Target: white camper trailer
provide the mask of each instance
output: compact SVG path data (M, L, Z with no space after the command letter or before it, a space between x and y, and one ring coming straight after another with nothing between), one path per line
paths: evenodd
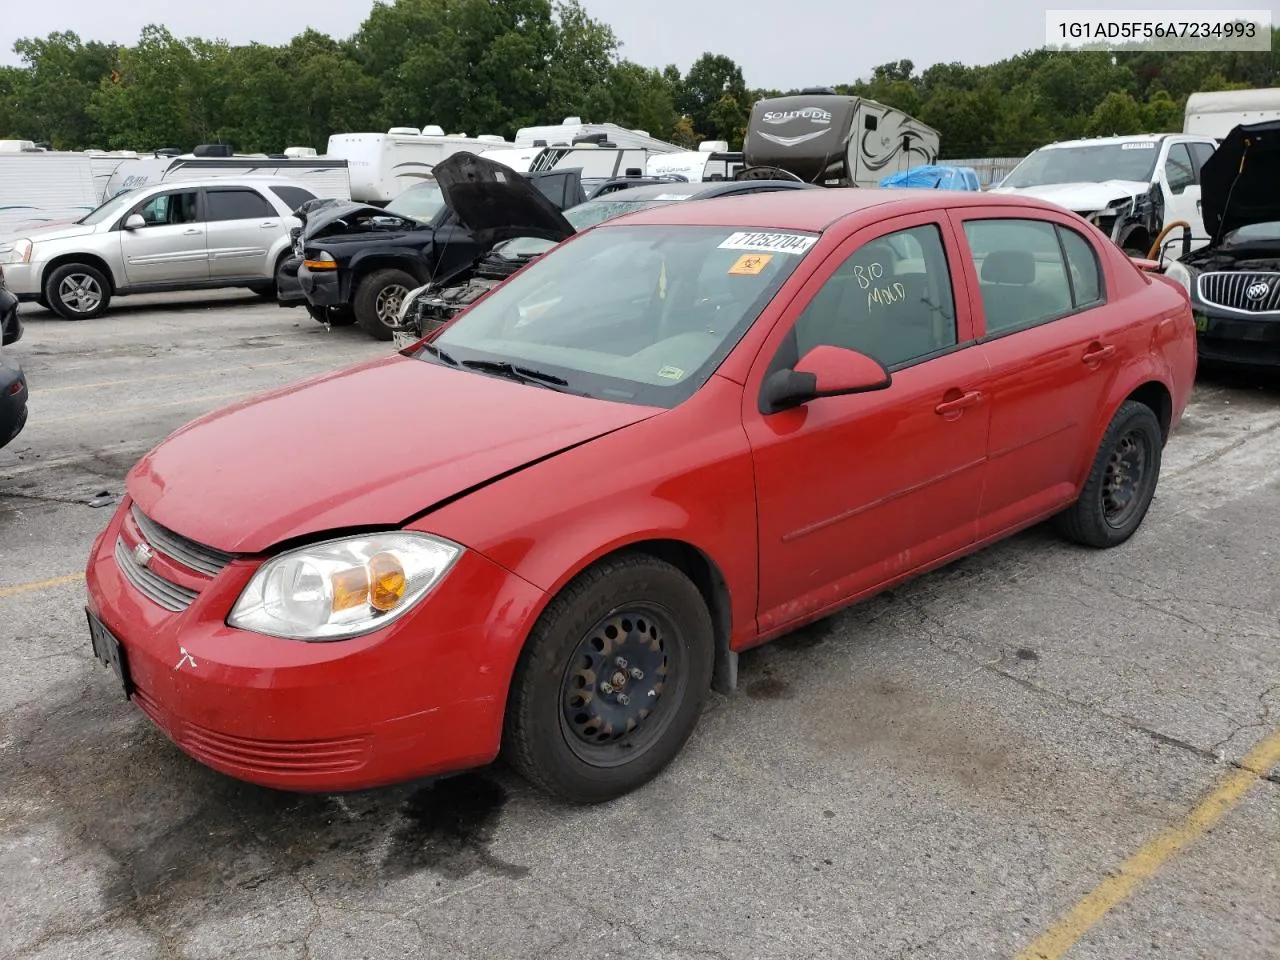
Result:
M1189 96L1185 108L1183 133L1210 137L1221 141L1236 125L1248 125L1280 119L1280 88L1193 93Z
M454 153L464 150L476 153L510 144L501 136L483 135L472 138L463 133L446 135L440 126L394 127L384 133L348 133L332 135L328 142L327 157L346 159L349 166L351 200L378 206L389 202L410 186L430 177L434 166Z
M581 117L569 116L561 124L529 127L518 129L514 141L516 147L570 147L579 143L608 143L618 148L643 150L649 153L673 153L683 151L681 147L651 136L645 130L629 129L613 123L583 123Z
M42 150L30 140L0 140L0 236L29 228L80 219L99 205L101 197L91 157L86 153Z
M761 177L780 170L803 181L826 186L853 186L876 188L884 177L938 161L939 132L901 111L869 99L837 95L826 89L809 89L797 95L760 100L753 106L743 149L747 167L759 169Z
M729 152L727 141L706 141L698 145L698 150L654 155L649 158L646 170L648 176L682 176L690 182L714 180L732 180L735 173L745 165L742 152Z
M157 151L154 155L121 160L111 173L102 199L107 199L123 191L162 181L178 181L223 176L282 177L303 183L316 197L324 199L351 199L347 160L339 158L317 156L314 148L292 147L280 155L257 154L234 154L224 144L198 146L190 155Z
M516 172L527 173L545 152L548 148L540 147L531 147L509 148L486 150L480 153L480 157L504 164Z

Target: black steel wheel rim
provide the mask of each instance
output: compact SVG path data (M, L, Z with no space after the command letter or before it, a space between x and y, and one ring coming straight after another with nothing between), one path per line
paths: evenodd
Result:
M1114 528L1122 528L1130 522L1141 506L1148 478L1148 466L1151 460L1149 439L1143 431L1135 429L1126 432L1115 442L1108 457L1101 492L1103 515L1108 525Z
M562 679L559 699L561 732L570 750L582 761L598 767L613 767L632 761L658 741L669 726L684 694L686 653L684 639L672 615L658 604L630 603L604 617L584 635L571 656Z

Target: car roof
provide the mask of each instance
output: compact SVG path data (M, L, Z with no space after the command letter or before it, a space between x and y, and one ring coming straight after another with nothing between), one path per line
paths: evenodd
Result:
M790 190L707 198L697 203L677 203L659 204L625 216L624 225L648 224L663 225L712 225L734 227L769 227L818 232L849 216L875 207L879 218L950 208L986 206L1061 213L1062 207L1030 197L976 192L843 187L832 187L808 190ZM595 229L609 229L617 221L604 221Z
M1138 134L1120 136L1085 138L1073 140L1055 142L1045 145L1042 149L1048 149L1071 148L1129 143L1137 142L1158 143L1171 134Z

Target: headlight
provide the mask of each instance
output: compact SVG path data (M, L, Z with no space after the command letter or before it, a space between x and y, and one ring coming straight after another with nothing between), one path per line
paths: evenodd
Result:
M397 319L397 324L403 326L411 308L415 300L429 288L430 284L427 284L414 289L404 296L399 311Z
M1191 295L1192 279L1190 272L1187 267L1177 261L1173 261L1164 269L1164 275L1174 280L1184 287L1187 291L1189 296Z
M7 264L28 263L31 257L33 245L29 239L23 238L12 242L4 247L0 247L0 263Z
M324 641L350 638L382 628L413 608L445 575L462 551L461 546L426 534L395 532L334 540L291 551L272 558L259 569L237 601L226 623L231 626L270 636L312 641Z

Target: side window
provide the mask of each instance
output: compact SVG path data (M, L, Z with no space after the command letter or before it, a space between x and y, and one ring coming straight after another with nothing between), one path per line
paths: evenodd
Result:
M1078 309L1101 303L1103 299L1103 286L1099 262L1093 247L1083 236L1073 230L1059 226L1057 230L1070 272L1074 306Z
M304 204L317 198L308 191L301 188L289 186L271 186L269 189L286 204L290 211L295 211Z
M1029 328L1073 311L1071 287L1055 225L1045 221L1022 219L968 220L963 226L977 267L988 337Z
M1200 178L1200 172L1203 166L1214 152L1214 148L1206 143L1193 143L1189 145L1192 156L1197 182Z
M1175 194L1180 194L1188 187L1197 182L1197 168L1193 167L1191 156L1185 143L1176 143L1171 146L1166 163L1166 174L1170 190Z
M267 200L255 191L247 189L235 189L213 188L207 191L208 213L207 219L212 222L219 221L267 218L273 218L279 216Z
M158 194L138 207L132 212L142 216L147 226L175 225L198 222L198 193L195 191Z
M833 345L867 353L891 370L930 356L958 343L951 277L939 228L929 224L874 239L853 252L814 296L795 323L794 334L797 359L818 345Z

